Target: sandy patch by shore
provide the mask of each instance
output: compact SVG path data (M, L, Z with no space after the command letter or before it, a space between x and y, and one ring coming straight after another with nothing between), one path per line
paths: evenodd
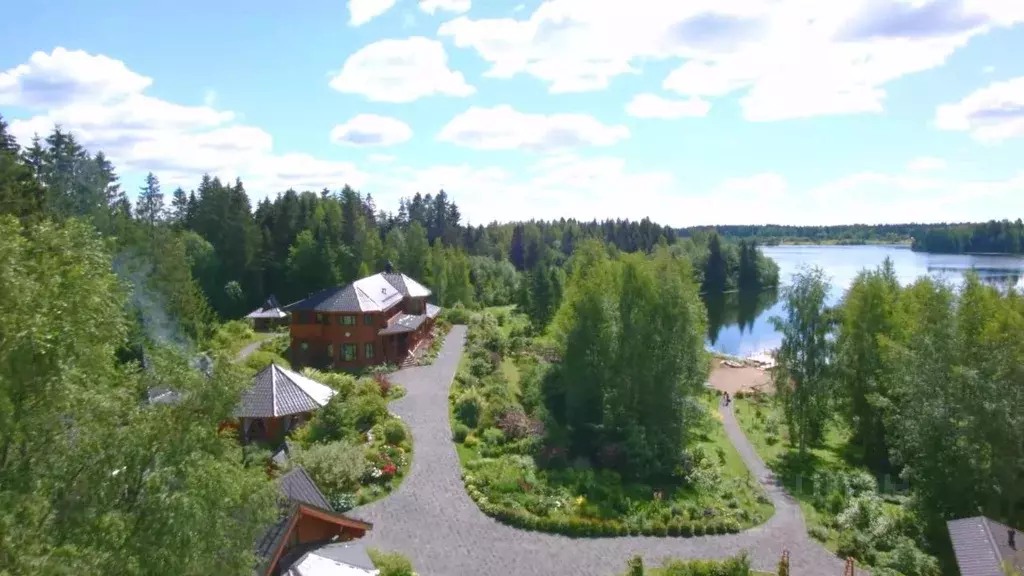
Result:
M770 372L749 366L745 366L737 368L726 365L721 358L714 358L712 371L709 380L711 384L715 389L733 394L741 390L749 390L756 389L764 391L772 391Z

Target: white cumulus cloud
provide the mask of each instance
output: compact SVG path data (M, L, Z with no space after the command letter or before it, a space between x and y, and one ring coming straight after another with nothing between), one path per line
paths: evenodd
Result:
M419 0L419 6L422 11L429 14L433 14L438 11L442 11L460 14L468 12L471 7L471 0Z
M366 23L387 11L394 6L397 0L348 0L350 15L349 25L354 26L360 26Z
M1014 137L1024 136L1024 76L1009 80L993 83L970 94L958 102L937 107L935 122L937 127L944 130L970 132L973 137L982 142L995 142Z
M627 127L620 125L607 125L589 115L576 113L537 114L521 112L506 105L491 108L473 107L452 119L439 133L438 140L455 144L464 147L486 150L511 150L516 149L534 151L560 150L588 146L608 146L629 137L630 133Z
M883 110L887 84L904 76L936 68L976 36L1024 21L1024 3L995 0L852 0L840 3L799 0L750 0L671 2L660 0L547 0L525 18L457 18L440 26L439 35L451 38L456 46L475 50L491 66L486 75L502 79L525 73L544 81L552 93L604 90L618 76L638 73L646 61L678 62L678 68L665 79L664 88L688 96L716 97L739 91L745 118L761 122L822 115L878 112Z
M208 105L192 106L167 101L143 93L153 81L131 70L122 62L106 56L57 48L48 54L37 52L25 63L0 74L0 102L38 111L37 115L10 120L10 130L22 145L27 145L34 134L47 135L56 123L74 133L81 144L93 152L101 150L114 162L119 171L155 172L166 185L194 186L203 172L229 180L243 176L249 189L283 190L289 187L318 189L326 186L337 187L347 182L356 187L365 182L365 175L349 162L327 161L296 153L282 154L273 151L273 137L261 128L238 123L235 113Z
M462 74L449 68L444 46L438 41L423 37L412 37L405 39L386 39L367 45L349 57L341 70L330 82L330 86L339 92L360 94L373 101L400 103L408 103L427 96L438 95L465 97L475 93L475 88L467 84Z
M332 142L356 146L388 146L408 141L412 138L413 133L411 127L403 121L393 118L370 114L361 114L354 117L345 123L337 126L331 132L330 137Z
M686 117L703 117L709 113L711 106L709 102L696 97L685 100L678 100L668 99L652 94L638 94L626 105L626 112L631 116L642 118L675 119Z
M73 103L96 103L141 92L152 84L152 79L129 70L123 62L101 55L92 55L80 50L71 51L58 46L50 54L40 51L33 53L27 62L4 72L0 73L0 104L29 108L48 108Z

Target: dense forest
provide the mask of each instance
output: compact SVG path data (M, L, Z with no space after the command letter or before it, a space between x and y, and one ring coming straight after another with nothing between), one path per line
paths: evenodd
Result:
M839 244L854 245L872 243L904 243L909 241L913 236L931 228L929 224L887 224L873 225L861 224L826 226L795 226L771 224L767 225L731 225L691 227L677 230L677 234L684 237L711 230L728 238L740 238L754 240L763 245L773 245L785 243Z
M672 229L652 223L649 219L581 222L570 219L482 225L464 224L458 207L444 191L402 199L396 211L379 210L372 197L345 186L338 191L298 192L291 190L258 202L254 208L241 180L229 184L205 175L193 191L177 188L167 194L154 174L148 175L133 206L119 182L114 168L101 151L91 154L80 146L73 135L57 128L44 139L37 138L21 151L0 119L0 130L6 151L0 211L30 218L43 213L58 217L85 216L118 244L118 264L138 277L155 277L152 288L161 292L171 316L182 325L186 337L202 339L212 321L239 318L273 295L283 302L292 302L322 288L339 285L383 269L386 263L431 286L440 305L497 305L520 302L543 323L558 303L544 300L559 293L558 284L565 275L558 272L581 241L597 237L622 252L648 252L661 243L694 262L695 278L710 292L776 285L777 269L752 243L725 241L712 233L699 233L680 240ZM196 284L176 282L190 273ZM147 317L148 322L162 324L164 319ZM530 303L524 302L524 291L532 294ZM141 314L156 313L143 306Z
M676 230L677 235L684 238L715 231L728 240L743 239L765 245L774 245L790 243L803 244L828 244L849 245L911 243L913 250L936 253L990 253L1019 254L1024 253L1024 222L1019 218L1014 221L1007 220L978 223L900 224L816 226L750 225L731 225L708 227L695 227Z
M1024 222L1019 218L1014 221L1005 220L974 224L965 224L934 227L914 235L912 249L928 252L941 253L993 253L1016 254L1024 253Z

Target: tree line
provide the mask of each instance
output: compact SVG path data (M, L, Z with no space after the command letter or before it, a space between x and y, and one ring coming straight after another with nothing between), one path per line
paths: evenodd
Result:
M835 417L852 429L851 446L862 462L879 473L898 474L910 486L912 517L908 526L919 521L931 551L946 550L945 520L984 514L1012 526L1024 526L1024 410L1024 329L1024 298L1014 290L1004 291L984 284L972 273L957 287L925 276L908 286L900 286L890 261L876 269L861 271L837 307L825 304L830 282L819 269L802 271L785 294L787 313L775 321L784 337L775 378L792 440L802 453L822 442L827 424Z
M997 221L993 220L985 223L952 225L929 228L914 235L912 249L926 252L959 254L966 253L988 253L1019 254L1024 253L1024 222L1019 218L1012 222L1008 220Z

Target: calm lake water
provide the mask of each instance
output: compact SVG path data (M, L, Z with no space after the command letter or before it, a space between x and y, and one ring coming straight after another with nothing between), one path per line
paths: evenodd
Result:
M774 259L780 267L780 282L785 286L802 266L820 266L830 278L833 288L832 301L838 302L858 272L866 268L872 269L880 265L886 257L891 258L901 284L909 284L924 274L958 282L966 271L973 269L986 281L996 285L1024 287L1024 257L985 255L947 255L919 253L902 246L762 246L765 255ZM728 294L724 297L706 298L709 320L708 347L715 351L743 357L777 347L782 340L768 319L784 312L779 290L774 290L755 295Z

